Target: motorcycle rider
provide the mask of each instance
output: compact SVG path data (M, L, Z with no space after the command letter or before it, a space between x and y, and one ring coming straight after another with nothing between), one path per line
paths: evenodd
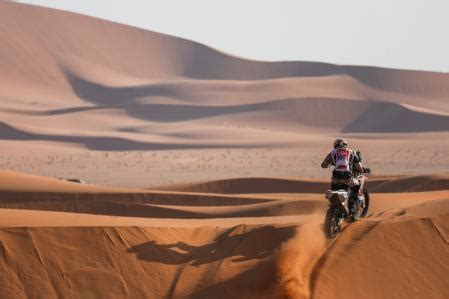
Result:
M337 138L333 144L334 149L326 156L321 165L322 168L327 168L332 165L335 167L332 173L331 190L337 190L343 187L350 188L353 190L353 202L356 203L351 205L351 212L356 211L361 203L361 201L358 196L358 190L360 186L360 183L354 174L354 172L362 173L364 169L361 163L361 159L360 152L349 149L347 141L341 138Z

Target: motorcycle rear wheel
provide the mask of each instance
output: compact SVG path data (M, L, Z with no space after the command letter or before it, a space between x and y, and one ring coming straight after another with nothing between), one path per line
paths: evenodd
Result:
M341 223L342 218L341 213L338 208L334 206L330 206L326 213L325 221L324 226L326 237L330 239L334 238L341 230Z

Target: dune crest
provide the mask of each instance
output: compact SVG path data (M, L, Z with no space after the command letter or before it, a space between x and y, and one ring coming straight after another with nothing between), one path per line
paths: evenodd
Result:
M279 193L316 193L320 194L326 191L329 187L329 180L282 178L264 178L238 178L180 185L166 186L159 187L160 189L177 191L209 193L230 194ZM379 177L369 178L368 183L370 191L378 193L418 192L422 191L445 190L449 189L449 175L445 174L437 175L404 176L394 177Z

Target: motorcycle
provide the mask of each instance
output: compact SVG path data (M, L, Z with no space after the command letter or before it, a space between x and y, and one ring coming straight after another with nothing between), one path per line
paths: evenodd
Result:
M370 201L370 196L365 184L367 177L362 174L371 172L370 168L364 168L362 172L355 175L355 176L359 183L357 191L346 185L338 185L332 190L328 190L325 195L325 198L329 200L329 207L326 214L324 226L326 235L326 237L332 239L341 231L343 222L345 220L352 222L356 221L366 216L368 212Z

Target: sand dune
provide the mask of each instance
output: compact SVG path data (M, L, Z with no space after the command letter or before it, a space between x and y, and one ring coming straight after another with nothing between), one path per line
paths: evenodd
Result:
M235 57L195 42L72 13L3 1L0 6L0 170L0 186L0 298L314 298L449 297L446 280L449 269L449 176L447 172L449 140L449 74L296 61L262 62ZM367 183L373 197L368 218L346 226L336 241L325 240L322 227L328 203L323 197L330 172L319 167L335 136L349 137L351 147L361 149L375 175ZM78 184L55 179L59 177L80 177L89 184Z
M372 213L368 218L347 227L340 238L330 243L324 240L320 227L327 205L321 195L294 193L290 196L280 193L249 195L210 195L203 193L162 192L99 187L59 181L54 179L3 171L0 175L1 186L0 233L2 254L0 260L0 281L3 296L10 298L35 297L115 298L120 297L141 298L145 297L242 298L277 298L294 295L311 295L315 298L365 297L370 298L400 294L405 297L431 294L435 297L445 298L445 279L449 228L447 222L449 210L447 191L374 195ZM426 288L409 288L409 283L418 286L426 276ZM162 206L153 202L163 201L171 214L163 212ZM415 273L408 275L407 285L402 282L403 273ZM286 182L271 180L272 188ZM251 185L265 185L262 180ZM358 273L352 280L347 280L353 273ZM120 205L120 209L114 208L113 203ZM402 251L408 247L406 256ZM373 259L378 261L371 265Z
M350 137L352 146L363 149L371 167L380 175L420 175L446 172L449 123L448 88L449 75L444 73L399 70L359 66L349 66L297 61L271 62L252 61L228 55L201 44L157 33L67 12L3 1L0 5L0 58L3 62L0 71L0 136L3 145L0 149L0 167L45 175L87 177L89 181L99 184L141 187L190 182L191 173L197 173L199 181L241 177L272 177L296 175L302 177L323 179L328 176L318 166L329 147L330 141L337 136ZM98 163L96 169L110 167L115 170L96 174L84 170ZM250 150L260 151L260 157L245 156ZM34 151L28 151L24 144L33 146Z
M363 149L371 167L380 175L420 175L446 172L449 123L448 88L449 75L444 73L398 70L372 67L336 65L303 61L261 62L235 57L203 45L183 39L67 12L3 1L0 5L0 58L3 62L0 71L0 136L3 145L0 151L0 167L45 175L86 177L92 183L138 187L190 182L191 173L198 173L200 181L242 177L297 175L301 177L324 179L327 175L317 167L335 136L349 136L353 146ZM115 170L94 175L84 170L98 163L97 170L109 166ZM261 157L245 156L250 150L261 150ZM61 154L65 155L57 164L52 162ZM34 151L27 151L23 144L32 145ZM154 166L158 171L149 170Z
M180 76L198 79L257 80L284 77L318 77L341 74L351 76L372 88L420 94L443 94L447 92L447 84L448 77L444 74L356 67L304 62L263 62L249 61L228 56L208 47L192 42L101 20L49 9L11 3L2 3L3 26L14 24L8 34L18 37L26 36L29 48L19 44L13 45L19 51L9 51L8 56L8 65L14 73L36 82L39 78L43 82L64 83L63 70L58 66L66 64L64 55L83 67L82 63L96 62L100 67L108 68L121 74L139 78L159 78ZM19 58L24 58L19 65L25 67L18 70L15 63ZM151 60L146 58L163 55L164 59ZM30 73L26 62L35 65ZM19 24L15 22L18 17L26 21ZM35 22L34 20L44 18L47 22ZM40 64L30 63L33 59L44 63ZM52 73L45 72L49 67L53 69ZM50 80L52 74L57 77ZM129 59L122 59L125 54ZM72 22L66 22L68 17ZM71 26L74 22L78 26ZM57 43L58 47L51 47ZM423 76L428 78L423 81Z
M23 107L41 114L43 107L54 107L51 113L69 113L110 108L125 109L129 118L168 122L199 118L209 118L217 114L279 109L290 111L291 105L284 106L284 99L296 98L319 99L311 101L295 101L296 116L303 117L320 114L339 115L346 110L356 122L351 126L338 128L344 132L387 132L448 131L448 115L436 115L411 111L399 103L408 104L431 110L449 112L446 99L449 78L448 74L350 66L344 66L307 62L263 62L249 61L226 55L208 47L185 40L79 15L14 3L1 3L2 27L2 40L7 41L1 54L5 64L1 74L4 94L13 97L28 96L20 101ZM253 106L219 107L215 112L208 104L218 105L220 98L228 103L230 97L241 105L252 98ZM154 102L156 98L166 98L164 102L173 112L161 110L165 105L154 107L152 103L142 103L143 98ZM193 108L172 106L171 100L183 101L188 99ZM318 119L311 123L300 119L308 126L327 126ZM175 111L182 109L184 119L174 119L169 114L181 115ZM375 126L373 120L384 124L386 119L391 120L382 127ZM364 101L350 101L340 102L336 100L360 99ZM38 92L33 96L29 96L29 89ZM29 86L28 90L20 90L19 86ZM321 97L327 100L328 104L319 102ZM263 109L264 103L275 103ZM19 18L27 21L16 24ZM405 125L397 119L409 121ZM36 22L43 19L47 22Z

